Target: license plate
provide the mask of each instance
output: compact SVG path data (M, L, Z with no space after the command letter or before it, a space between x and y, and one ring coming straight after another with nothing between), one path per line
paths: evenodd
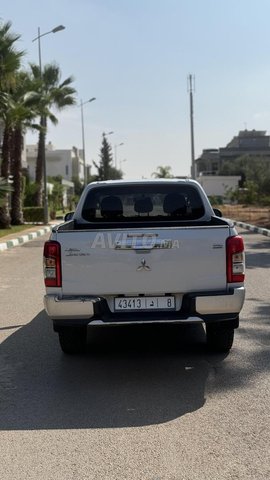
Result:
M175 297L171 296L165 296L159 297L153 296L155 297L123 297L114 299L114 307L115 311L126 311L155 310L175 310Z

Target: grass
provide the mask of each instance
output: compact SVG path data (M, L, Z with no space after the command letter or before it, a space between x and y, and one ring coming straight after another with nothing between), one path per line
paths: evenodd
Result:
M0 238L14 233L20 233L20 232L33 227L37 226L38 225L30 224L26 224L22 225L11 226L11 228L7 229L0 229Z
M270 207L257 207L252 205L248 206L244 205L221 205L218 207L222 212L224 217L230 218L234 220L242 221L248 223L261 227L270 228Z

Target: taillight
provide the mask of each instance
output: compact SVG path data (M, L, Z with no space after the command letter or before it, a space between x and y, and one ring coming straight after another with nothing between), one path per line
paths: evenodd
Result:
M226 244L227 266L227 283L239 282L243 282L245 277L245 263L244 244L243 240L241 236L235 236L227 238Z
M61 248L59 243L55 241L47 241L44 246L43 263L44 275L45 287L62 287L61 263Z

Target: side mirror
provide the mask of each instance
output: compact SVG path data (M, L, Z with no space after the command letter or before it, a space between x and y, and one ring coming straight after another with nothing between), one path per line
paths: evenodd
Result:
M69 212L65 215L64 220L66 222L72 220L74 213L75 212Z
M221 210L217 209L218 208L213 208L213 210L216 216L218 217L222 217L223 216Z

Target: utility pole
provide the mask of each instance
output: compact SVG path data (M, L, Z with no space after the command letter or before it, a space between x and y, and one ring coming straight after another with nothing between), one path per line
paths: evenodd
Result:
M120 142L122 143L116 144L114 146L114 157L115 165L115 169L117 169L117 151L118 147L124 145L124 142Z
M191 177L192 179L196 179L196 171L195 160L194 141L194 128L193 113L194 115L193 106L193 93L195 89L195 76L189 73L188 78L188 90L190 98L190 125L191 145Z

